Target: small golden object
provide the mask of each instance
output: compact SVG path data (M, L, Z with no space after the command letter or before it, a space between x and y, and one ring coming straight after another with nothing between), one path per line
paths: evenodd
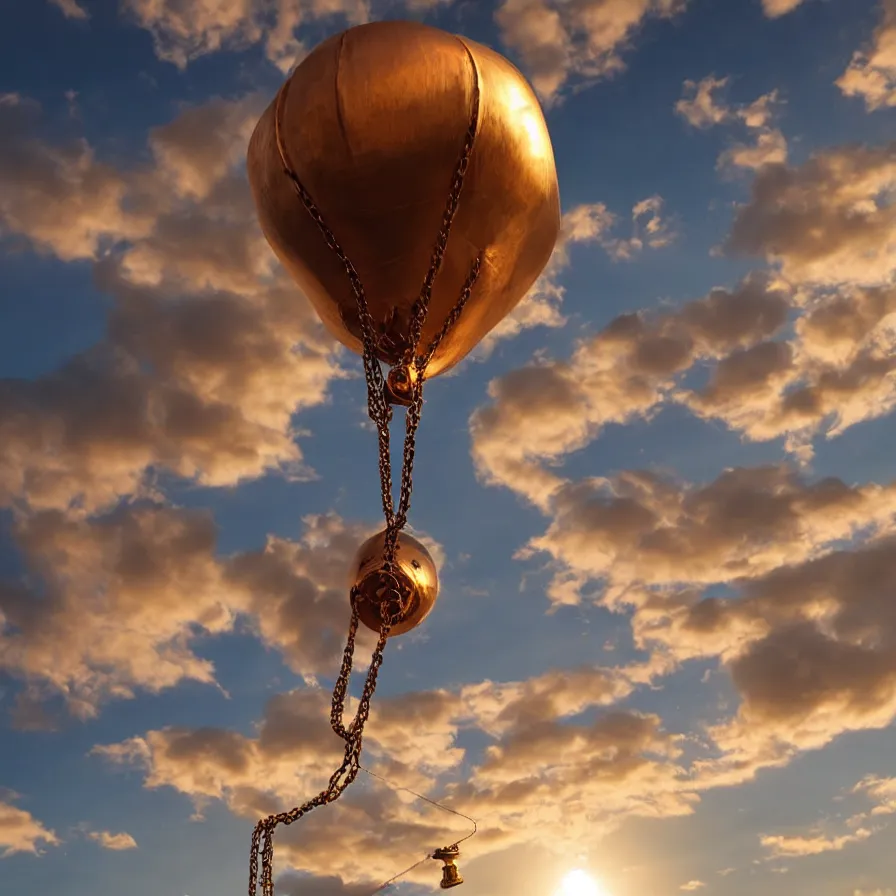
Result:
M352 566L351 587L360 621L373 631L379 632L386 615L396 619L390 631L390 637L409 631L421 623L431 610L437 598L439 585L437 570L431 555L422 543L404 531L399 534L396 545L395 562L392 572L385 569L383 557L386 529L369 539L359 548Z
M439 886L443 889L448 889L462 884L464 881L456 864L456 860L460 854L458 847L456 845L437 849L433 854L432 858L443 861L444 865L442 870L443 876Z
M402 365L398 365L389 370L384 389L386 399L389 403L409 407L414 403L413 383L414 379L412 369Z

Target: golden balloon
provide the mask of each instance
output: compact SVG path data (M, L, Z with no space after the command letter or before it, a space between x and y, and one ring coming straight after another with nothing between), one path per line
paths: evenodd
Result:
M433 376L456 364L518 304L546 265L559 234L560 210L555 162L548 130L536 96L520 72L497 52L470 40L414 22L388 21L354 27L323 42L303 60L260 119L249 144L248 173L262 230L282 263L309 298L326 327L341 343L361 354L362 334L357 303L343 263L328 247L316 222L302 207L286 169L295 173L356 270L378 329L377 357L393 366L409 345L411 316L439 234L457 160L475 112L475 132L457 208L419 342L425 347L443 327L458 299L475 259L481 256L481 270L462 315L447 332L430 360L426 376Z
M432 609L437 598L439 584L436 566L429 552L421 542L405 532L398 536L393 570L389 573L384 569L383 552L386 534L384 530L366 541L358 550L352 568L351 583L354 603L361 623L379 634L382 626L384 610L397 619L390 631L390 637L410 631L422 622Z

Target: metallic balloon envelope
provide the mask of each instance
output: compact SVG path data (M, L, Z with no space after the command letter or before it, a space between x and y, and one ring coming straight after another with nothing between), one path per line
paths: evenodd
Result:
M356 554L351 571L350 581L360 621L375 632L379 632L382 624L381 601L391 592L396 593L398 600L387 603L388 610L397 614L397 620L390 630L390 637L409 631L421 623L432 609L437 599L439 586L437 569L429 552L421 542L405 532L400 533L397 540L394 571L386 574L383 569L385 530L365 541Z
M462 315L433 356L427 374L432 376L456 364L521 301L547 263L559 234L560 208L554 155L542 110L529 84L511 63L485 46L418 23L391 21L356 26L323 42L297 67L280 99L280 138L288 163L310 195L360 276L375 324L406 334L411 311L427 272L470 119L475 83L480 91L478 129L446 252L434 289L420 344L427 346L457 302L475 257L483 253L482 271ZM332 336L357 353L363 351L357 303L342 264L328 246L286 174L276 141L276 99L259 120L248 147L248 173L262 230L281 262L307 295ZM395 364L394 352L380 348L380 360Z

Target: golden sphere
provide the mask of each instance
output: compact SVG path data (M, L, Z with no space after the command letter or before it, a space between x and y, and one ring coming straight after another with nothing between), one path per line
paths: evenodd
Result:
M365 541L356 554L351 568L350 587L357 590L356 605L360 620L365 626L378 633L382 625L381 602L389 591L397 592L398 601L385 605L399 617L389 632L389 637L410 631L422 622L432 609L437 599L439 586L437 569L430 553L421 542L405 532L399 534L396 548L394 573L390 574L384 571L382 555L385 542L385 529Z
M357 302L344 268L297 195L281 158L281 151L359 274L375 326L390 337L376 349L380 360L393 365L395 352L383 346L407 343L411 310L419 295L440 230L453 175L470 122L475 85L479 83L479 116L472 151L441 269L436 279L420 345L428 345L457 303L474 259L482 253L481 272L460 318L445 337L427 367L431 377L457 364L519 303L547 264L559 234L560 205L553 149L540 104L528 82L508 60L482 44L415 22L385 21L356 26L321 43L300 63L278 96L280 149L277 140L277 99L262 114L248 148L248 174L262 230L278 258L308 297L330 334L359 355L362 348Z

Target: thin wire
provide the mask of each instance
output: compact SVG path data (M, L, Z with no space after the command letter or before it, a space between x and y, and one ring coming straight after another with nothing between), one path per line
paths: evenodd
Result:
M384 777L359 764L359 769L369 775L382 781L393 789L404 791L440 809L465 819L473 824L473 829L464 837L454 842L455 846L474 836L477 832L478 828L477 821L461 812L446 806L434 800L414 791L409 788L396 785Z
M381 884L371 895L379 892L397 880L433 858L433 854L428 854L422 859L403 871Z

